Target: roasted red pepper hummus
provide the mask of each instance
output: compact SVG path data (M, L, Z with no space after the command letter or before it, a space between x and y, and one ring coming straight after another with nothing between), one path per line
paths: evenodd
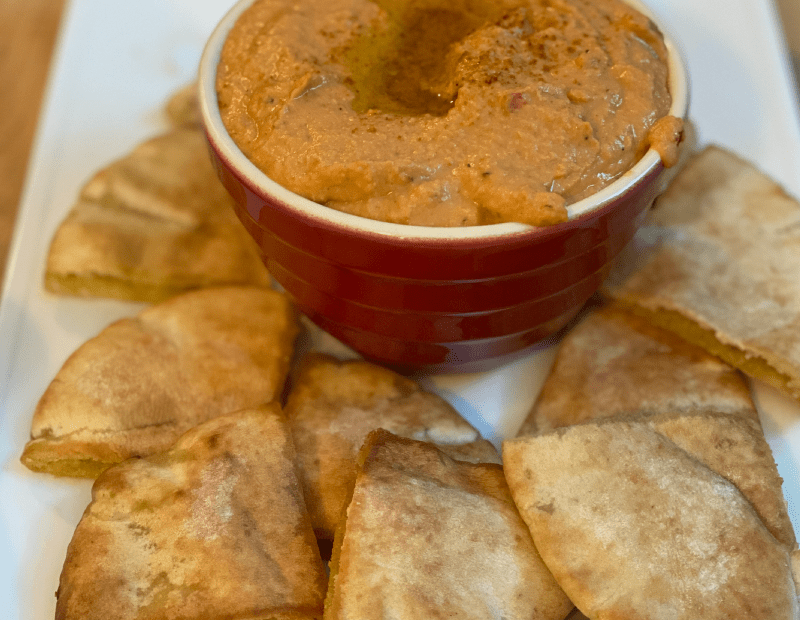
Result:
M313 201L367 218L413 225L462 226L514 221L544 226L566 220L566 205L594 193L631 168L658 135L658 150L667 154L680 134L680 120L665 116L670 106L666 52L661 34L649 19L620 0L257 0L237 21L224 46L217 76L218 103L227 129L244 154L276 182Z

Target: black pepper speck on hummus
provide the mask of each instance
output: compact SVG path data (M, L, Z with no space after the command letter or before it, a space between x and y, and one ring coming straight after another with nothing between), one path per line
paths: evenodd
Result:
M327 206L372 219L413 225L464 226L513 221L543 226L567 220L566 205L594 193L631 168L653 142L667 164L680 132L680 120L666 116L671 103L665 47L661 34L649 19L620 0L257 0L240 17L225 42L217 75L218 101L224 124L244 154L272 179L292 191Z

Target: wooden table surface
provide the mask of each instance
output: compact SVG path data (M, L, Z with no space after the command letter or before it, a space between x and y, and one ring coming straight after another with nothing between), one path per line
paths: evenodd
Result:
M3 280L8 252L37 121L55 39L59 27L65 0L0 0L0 111L0 134L2 142L0 149L0 287ZM795 56L796 68L800 71L800 0L777 0L787 27L789 43Z
M55 40L63 10L64 0L0 0L0 86L0 181L0 286L3 280L8 252L34 134Z

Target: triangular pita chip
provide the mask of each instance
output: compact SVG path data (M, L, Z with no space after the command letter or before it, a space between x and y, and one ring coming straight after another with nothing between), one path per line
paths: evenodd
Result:
M106 470L94 484L91 502L77 527L68 549L57 595L56 620L135 620L171 618L215 620L319 620L327 581L294 468L292 440L278 406L274 405L220 416L189 431L167 452L142 459L130 460Z
M638 232L632 245L623 253L606 287L606 292L658 325L670 329L748 373L800 400L800 203L788 196L777 184L747 162L722 149L710 146L687 164L656 203L649 224Z
M356 360L341 362L331 357L312 353L303 362L296 377L285 408L297 448L299 468L314 529L321 538L332 538L356 473L356 458L363 441L370 431L383 428L401 436L448 445L443 450L453 448L452 456L465 460L499 461L499 455L490 443L480 439L479 433L445 401L436 395L423 391L418 384L389 370L364 361Z
M94 477L114 462L165 450L186 430L216 415L268 402L280 396L291 360L297 329L296 313L282 293L259 287L220 287L189 292L142 311L138 316L117 321L80 347L67 360L41 398L34 413L30 440L21 458L28 468L58 475Z
M269 286L270 280L257 247L235 215L232 200L218 179L211 164L202 131L196 128L175 130L145 142L129 154L95 175L83 189L77 202L57 230L50 246L45 277L46 288L52 292L85 296L99 296L154 302L186 290L207 286L230 284Z
M326 620L356 618L360 620L436 618L530 620L562 620L573 607L542 562L513 503L499 464L474 464L452 460L430 443L400 438L380 429L369 435L360 454L360 465L346 519L337 531L325 615Z
M520 430L520 436L602 418L623 417L645 419L659 432L683 448L692 456L735 485L753 505L771 533L790 548L795 548L795 533L787 511L777 467L760 425L758 414L744 379L737 370L670 332L649 325L643 320L614 306L605 306L587 315L563 340L552 370L532 411Z
M597 308L585 316L562 340L553 367L531 412L520 429L519 434L530 434L601 417L711 412L758 420L758 416L747 385L740 373L724 362L669 332L650 325L645 321L612 305Z
M644 422L607 420L600 423L586 423L504 442L503 452L505 472L511 492L545 563L572 601L589 618L616 618L658 620L681 620L745 618L795 620L800 612L792 571L792 551L774 537L739 490Z

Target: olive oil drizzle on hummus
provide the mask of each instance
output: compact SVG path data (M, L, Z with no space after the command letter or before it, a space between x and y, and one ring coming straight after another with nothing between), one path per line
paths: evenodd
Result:
M352 80L348 84L354 91L353 109L361 114L373 110L391 114L444 116L453 106L458 90L449 86L449 75L456 67L446 61L450 47L486 23L498 20L507 8L489 0L410 0L404 3L393 0L374 0L377 5L387 13L388 23L372 24L357 34L352 44L344 53L344 63L351 72Z

